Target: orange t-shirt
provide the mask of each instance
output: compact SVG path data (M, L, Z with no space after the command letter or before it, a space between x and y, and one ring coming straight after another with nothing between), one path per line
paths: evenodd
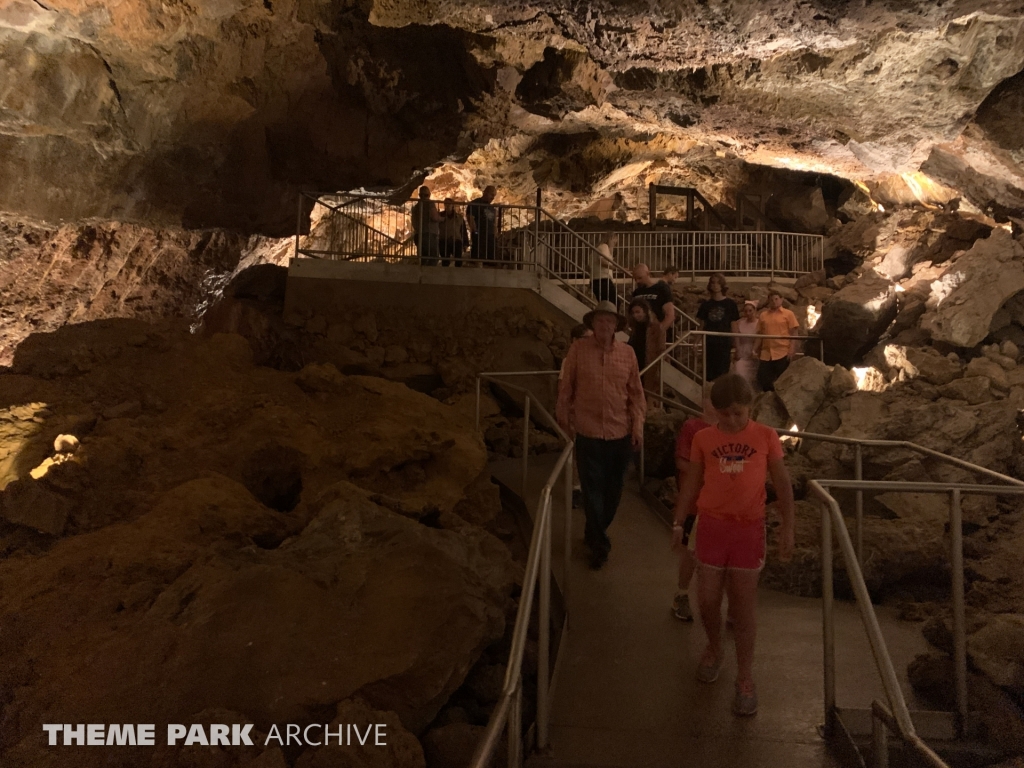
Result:
M716 426L706 428L694 435L690 456L691 462L703 464L703 485L697 500L697 514L723 519L753 522L764 518L766 494L765 488L768 460L784 456L780 440L775 430L749 419L745 428L737 433L726 433Z

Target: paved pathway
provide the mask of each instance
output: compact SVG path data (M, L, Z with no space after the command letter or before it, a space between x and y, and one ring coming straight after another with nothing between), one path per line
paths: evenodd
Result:
M761 591L755 677L759 685L760 711L754 718L739 719L730 713L736 662L731 641L727 645L728 661L717 684L705 685L694 681L694 668L705 641L700 624L685 624L672 616L669 608L674 588L675 557L669 550L667 529L632 489L636 483L627 481L627 493L609 533L614 544L608 564L598 573L587 569L581 537L584 516L580 510L573 511L574 547L570 570L570 626L567 646L558 669L551 727L552 760L531 760L531 765L565 768L614 768L741 767L833 768L816 728L822 721L821 600L798 598L767 590ZM837 607L838 685L839 706L867 707L882 691L856 607L841 603ZM898 670L926 647L917 625L898 621L884 609L879 616ZM531 510L553 462L543 456L531 471L527 494ZM562 546L563 508L555 507L554 565L559 583L564 583ZM518 491L522 469L519 460L494 463L493 474Z

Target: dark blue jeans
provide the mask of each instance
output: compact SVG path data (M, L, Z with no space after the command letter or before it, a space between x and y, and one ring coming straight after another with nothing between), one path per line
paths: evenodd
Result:
M612 546L606 532L614 517L621 499L626 470L632 455L631 438L627 436L616 440L603 440L577 435L575 444L586 523L584 538L593 551L606 555Z

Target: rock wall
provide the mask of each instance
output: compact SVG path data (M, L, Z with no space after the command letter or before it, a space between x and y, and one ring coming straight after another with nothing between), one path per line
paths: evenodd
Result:
M31 333L53 331L66 324L113 317L133 317L146 320L192 316L210 293L215 292L217 279L225 279L259 244L260 238L249 238L222 230L184 230L180 228L156 228L117 222L93 222L55 226L0 217L0 365L9 365L19 343Z
M424 759L414 738L432 722L488 647L503 636L515 571L509 549L489 530L500 510L497 491L485 474L487 455L470 414L381 378L345 376L329 365L310 365L295 373L254 366L247 341L230 333L196 338L182 325L107 319L32 336L17 350L13 372L0 376L0 417L4 475L0 483L0 622L19 629L0 638L0 678L6 681L0 736L0 763L28 766L44 760L37 724L47 717L69 722L253 722L264 733L271 723L329 721L355 709L395 723L395 752L387 765L418 766ZM69 751L62 765L100 766L110 755L100 749ZM160 749L138 758L154 765L185 758ZM223 764L249 765L258 753L242 751ZM299 759L312 766L329 759L311 752ZM212 712L228 713L229 719L204 720Z

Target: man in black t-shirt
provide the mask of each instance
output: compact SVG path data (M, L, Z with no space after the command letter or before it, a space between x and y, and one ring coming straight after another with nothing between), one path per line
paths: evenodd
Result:
M668 339L668 331L673 328L675 320L675 308L671 288L666 283L651 276L650 269L646 264L640 263L633 268L632 275L637 285L630 300L643 299L650 307L654 316L652 320L655 324L660 335L659 349L663 349Z
M649 305L654 313L663 333L675 323L675 309L671 287L664 282L652 277L649 268L646 264L640 263L633 268L632 275L637 285L631 299L644 299Z

